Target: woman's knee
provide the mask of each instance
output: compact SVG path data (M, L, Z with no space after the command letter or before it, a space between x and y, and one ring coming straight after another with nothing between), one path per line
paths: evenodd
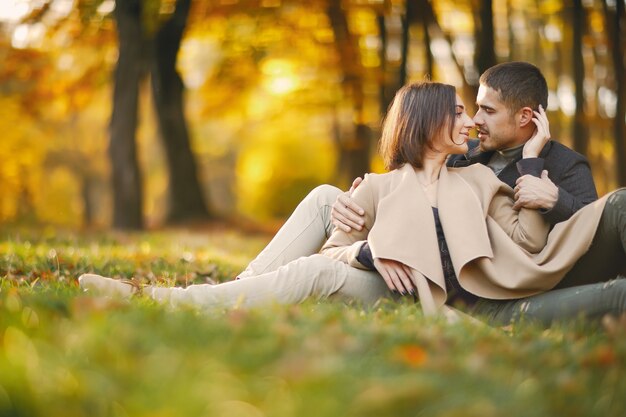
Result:
M319 186L318 186L311 191L306 198L311 200L315 202L318 207L327 206L332 206L336 200L339 195L343 193L343 191L336 187L328 184L324 184Z

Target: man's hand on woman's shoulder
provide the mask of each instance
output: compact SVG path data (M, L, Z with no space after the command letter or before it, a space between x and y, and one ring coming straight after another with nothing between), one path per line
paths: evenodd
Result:
M332 224L335 226L348 233L353 230L361 231L364 224L364 210L352 200L351 196L355 189L359 186L362 181L362 177L357 177L353 182L350 190L338 196L332 208L331 214Z

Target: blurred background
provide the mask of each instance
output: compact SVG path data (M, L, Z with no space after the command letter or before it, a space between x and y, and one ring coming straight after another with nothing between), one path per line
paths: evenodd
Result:
M624 0L453 0L0 0L0 222L4 224L54 225L63 227L131 230L197 221L251 222L276 225L316 184L330 183L346 189L354 177L383 169L375 151L382 117L397 88L408 82L429 78L456 85L473 115L479 73L498 62L525 60L541 67L550 87L549 115L553 137L589 157L600 194L626 184L625 85L626 21Z

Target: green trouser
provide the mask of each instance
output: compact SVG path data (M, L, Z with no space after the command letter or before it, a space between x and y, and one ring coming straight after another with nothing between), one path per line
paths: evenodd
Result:
M490 323L496 325L504 325L522 320L536 322L548 327L553 321L565 321L578 318L598 319L607 314L618 315L626 312L626 189L621 189L610 197L605 207L597 230L588 252L581 257L555 288L547 292L533 296L514 300L496 300L482 299L469 309L470 314L483 317ZM625 275L613 280L620 273Z

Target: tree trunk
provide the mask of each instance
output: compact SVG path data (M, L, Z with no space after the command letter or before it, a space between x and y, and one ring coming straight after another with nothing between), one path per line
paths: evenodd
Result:
M381 40L381 64L382 80L380 84L380 112L384 117L396 93L407 81L409 45L409 31L415 15L414 10L415 6L413 1L407 1L405 12L401 19L402 25L401 33L391 33L396 38L399 34L401 49L400 64L396 71L395 66L387 66L386 59L387 46L391 37L387 32L385 18L382 14L378 16L378 24Z
M573 28L573 71L575 87L575 93L576 109L574 119L572 136L573 138L573 146L576 151L584 155L587 154L588 141L587 128L585 121L584 106L585 102L584 97L584 65L582 48L583 48L582 40L585 23L585 11L581 0L574 0L573 5L573 20L572 24Z
M152 57L151 76L153 97L162 140L165 147L169 173L169 203L168 222L173 223L194 219L205 219L209 217L198 176L196 162L191 149L189 135L184 113L183 93L184 87L182 80L176 69L176 61L190 6L190 0L177 0L175 11L168 21L164 23L156 33Z
M340 179L345 182L350 182L358 176L362 176L369 171L370 139L369 128L363 123L364 97L361 60L355 39L350 33L345 13L341 6L341 0L331 0L327 12L335 37L335 44L337 48L343 73L343 84L346 91L352 99L354 127L353 137L348 140L342 140L340 144L339 173Z
M379 90L379 111L383 117L386 112L388 107L389 101L388 95L389 93L387 86L388 82L387 53L388 41L385 17L383 14L378 14L377 19L378 27L380 35L381 46L380 51L380 75Z
M514 1L507 0L506 4L506 8L508 36L508 61L515 61L517 56L516 52L515 43L515 35L512 22L513 22L513 18L512 9Z
M626 130L625 126L626 112L626 72L623 53L626 47L624 37L622 33L625 30L623 21L626 17L624 11L624 3L620 1L615 2L615 9L614 13L609 12L606 0L603 3L609 33L608 37L610 42L614 71L615 83L615 87L617 98L616 112L614 120L615 160L617 171L617 182L619 186L626 186Z
M141 178L137 158L137 151L135 138L138 116L138 109L139 87L143 72L142 52L144 43L141 27L141 9L140 0L116 1L114 14L117 26L119 49L119 54L114 76L115 83L113 97L113 108L110 125L110 135L109 154L111 162L114 207L113 212L113 228L129 230L142 228L142 195Z
M406 3L405 15L402 21L401 57L401 64L399 69L398 84L398 89L404 85L405 85L408 77L408 62L410 38L410 28L415 16L415 1L409 0ZM393 92L392 99L394 95L397 90Z
M626 41L624 33L626 29L626 19L625 6L623 1L616 1L616 8L614 33L615 43L613 49L613 57L616 81L616 85L617 101L614 130L616 145L616 160L618 172L618 184L621 186L626 186L626 69L624 65L624 58L623 54L626 49Z
M434 58L432 52L430 48L431 43L430 28L430 23L429 16L421 12L420 17L423 29L424 39L424 49L426 64L426 74L429 78L433 76L434 66ZM435 17L432 14L431 17Z
M448 44L452 53L452 58L457 69L462 76L463 84L463 88L469 88L470 86L465 76L465 70L454 52L453 41L450 35L445 33L438 21L431 3L429 0L420 0L419 4L416 8L423 14L423 18L428 28L429 42L428 50L430 54L430 39L437 38L445 40ZM432 62L427 63L432 67ZM433 75L431 71L431 76Z
M476 48L476 64L479 74L481 74L489 68L497 64L496 59L494 45L494 36L493 13L492 0L485 0L480 2L479 11L479 20L480 24L476 26L476 33L475 38L477 43Z

